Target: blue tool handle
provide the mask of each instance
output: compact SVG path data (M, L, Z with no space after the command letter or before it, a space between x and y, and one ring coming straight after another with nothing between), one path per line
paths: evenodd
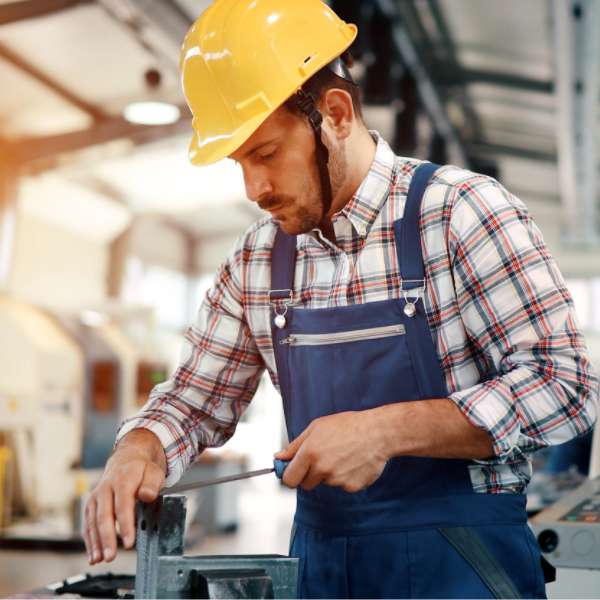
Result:
M288 460L274 459L274 468L277 478L282 479L285 470L288 465L289 465L290 461Z

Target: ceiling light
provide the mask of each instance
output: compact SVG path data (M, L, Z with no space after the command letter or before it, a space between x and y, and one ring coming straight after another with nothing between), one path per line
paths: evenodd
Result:
M80 315L81 322L85 325L91 327L99 327L107 323L109 320L108 316L102 313L92 310L83 310Z
M180 116L180 111L178 107L172 104L161 102L135 102L128 105L124 110L124 116L127 121L137 124L150 125L164 125L176 122Z

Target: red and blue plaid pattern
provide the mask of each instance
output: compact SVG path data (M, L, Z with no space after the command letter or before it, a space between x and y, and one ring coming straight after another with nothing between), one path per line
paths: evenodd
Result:
M469 470L476 492L523 492L531 476L530 452L548 445L563 442L589 430L595 420L599 381L593 372L565 283L526 207L494 179L448 165L437 170L422 201L421 231L427 283L423 300L450 396L471 423L488 431L494 442L494 459L476 462ZM122 425L118 438L134 428L148 428L158 436L166 451L169 470L167 484L173 484L202 449L223 444L234 432L237 422L252 399L265 367L278 386L270 329L270 255L276 229L269 217L254 224L239 240L218 274L186 336L179 367L170 380L156 387L140 413ZM399 298L401 283L394 243L393 222L401 217L411 177L420 161L396 157L382 138L378 138L377 153L369 173L347 206L333 218L338 248L320 236L318 230L298 237L294 305L301 308L323 308Z

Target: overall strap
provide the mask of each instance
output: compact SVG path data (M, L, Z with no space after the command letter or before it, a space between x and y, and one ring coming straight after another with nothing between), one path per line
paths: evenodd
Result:
M296 256L296 236L292 236L285 233L278 227L277 230L271 256L271 283L270 300L283 300L289 297L288 292L293 292Z
M424 287L424 271L419 222L422 199L426 188L434 172L440 167L435 163L423 162L416 170L412 178L406 200L403 218L394 223L397 250L401 277L403 282L402 289L406 290Z
M432 175L440 166L432 163L424 162L416 169L410 184L406 200L403 218L394 222L394 231L398 263L402 282L401 293L405 306L407 337L421 398L438 398L447 396L447 389L425 312L423 300L425 292L425 274L421 244L420 226L419 222L423 196Z
M478 574L495 598L500 599L520 599L521 596L510 577L481 539L476 529L469 527L446 527L438 529L442 536L453 546Z
M287 309L293 298L293 293L296 257L296 236L288 235L278 227L271 254L271 288L269 292L269 316L274 354L280 388L287 420L287 405L290 394L290 384L286 367L286 347L280 343L288 334L289 321L292 315ZM284 323L283 327L278 327L275 320L278 315L284 315Z

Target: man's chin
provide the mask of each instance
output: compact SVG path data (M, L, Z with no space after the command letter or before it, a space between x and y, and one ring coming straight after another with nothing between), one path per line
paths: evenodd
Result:
M297 223L291 223L283 218L283 220L273 219L273 221L282 231L288 235L294 236L309 232L312 228L308 229L304 229Z
M297 229L292 222L291 224L288 220L284 219L273 218L273 222L285 233L289 235L297 235L302 232L297 230Z

